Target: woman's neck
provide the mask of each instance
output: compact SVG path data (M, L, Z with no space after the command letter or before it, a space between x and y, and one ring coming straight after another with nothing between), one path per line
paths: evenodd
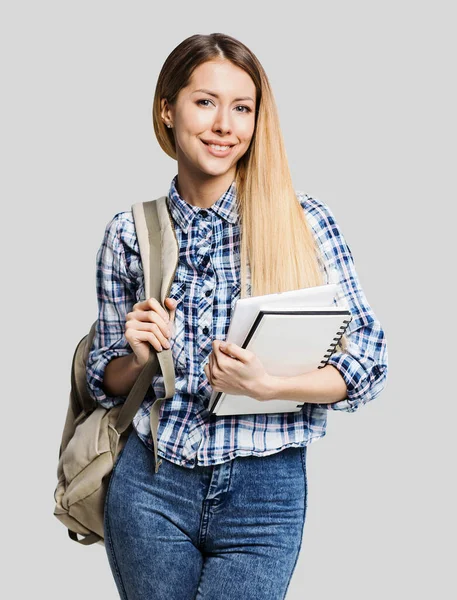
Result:
M178 176L176 182L176 188L180 196L189 204L197 207L209 209L231 185L235 177L235 170L231 169L226 173L220 176L210 176L201 179L192 176L178 169Z

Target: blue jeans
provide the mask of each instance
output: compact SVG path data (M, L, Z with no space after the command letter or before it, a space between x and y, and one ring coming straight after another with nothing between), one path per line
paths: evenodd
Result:
M158 473L154 473L154 458L133 429L118 457L112 471L105 504L105 546L110 567L121 598L131 600L284 600L300 552L307 505L306 447L290 447L266 457L246 456L238 457L219 465L185 468L164 459Z

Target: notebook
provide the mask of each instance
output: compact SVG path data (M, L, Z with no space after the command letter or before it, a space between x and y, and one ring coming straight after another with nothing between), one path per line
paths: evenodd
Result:
M245 340L258 314L260 309L281 309L332 306L338 290L337 284L332 283L295 290L288 291L257 296L251 296L236 300L226 339L227 342L233 342L241 346Z
M259 358L268 374L278 376L290 376L299 375L325 366L352 319L351 313L349 309L334 305L300 308L289 307L282 309L260 309L243 343L238 345L255 353ZM207 409L214 415L233 415L296 412L300 411L305 403L280 398L262 401L243 395L228 394L224 392L213 392Z

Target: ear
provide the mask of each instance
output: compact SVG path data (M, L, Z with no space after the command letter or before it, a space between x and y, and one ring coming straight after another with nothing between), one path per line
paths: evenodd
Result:
M160 103L161 105L161 117L166 126L168 123L172 124L174 119L174 117L172 109L168 103L167 99L166 98L162 98Z

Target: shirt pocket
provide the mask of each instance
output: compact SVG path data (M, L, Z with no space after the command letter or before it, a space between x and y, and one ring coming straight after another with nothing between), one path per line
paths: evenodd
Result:
M186 288L186 282L174 281L170 290L169 296L176 301L176 305L174 322L172 329L173 334L170 340L172 354L175 367L181 370L187 369L188 363L188 357L185 326L186 320L186 308L185 304Z

